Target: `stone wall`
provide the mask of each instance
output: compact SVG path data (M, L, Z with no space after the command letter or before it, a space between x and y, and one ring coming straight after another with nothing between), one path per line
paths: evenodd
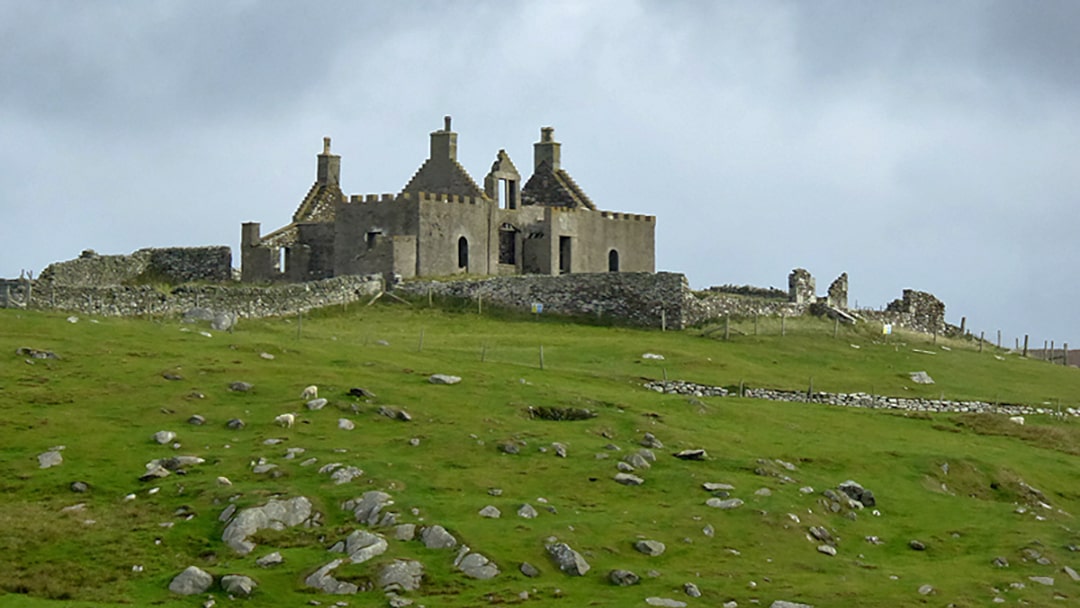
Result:
M442 281L412 281L395 286L395 292L424 298L429 292L436 296L476 300L479 296L484 303L529 313L534 303L542 304L544 313L580 316L584 315L615 320L629 325L659 327L665 322L667 327L677 329L684 327L685 295L689 292L685 275L673 273L620 273L573 274L558 276L528 275L496 277L476 280Z
M699 325L710 320L730 315L734 317L775 316L797 316L805 314L809 310L810 303L797 303L771 298L738 295L709 290L704 292L689 292L685 293L682 322L684 327Z
M882 318L895 318L902 327L926 333L948 333L949 327L945 321L945 305L940 300L930 293L905 288L902 293L902 298L897 299L887 305L885 312L893 315L882 315Z
M295 284L281 284L263 287L232 285L183 285L165 292L149 285L92 287L63 285L41 281L9 283L1 287L8 295L7 307L62 310L100 316L180 315L194 308L205 308L215 311L233 313L240 317L253 318L288 315L321 307L365 300L383 290L383 280L377 276L348 276ZM29 307L26 302L28 285L31 291Z
M127 284L141 280L178 284L195 281L220 282L231 280L232 264L231 250L226 246L209 247L141 249L129 255L100 255L92 250L84 250L79 258L49 265L41 274L40 279L59 286L82 287L95 287Z

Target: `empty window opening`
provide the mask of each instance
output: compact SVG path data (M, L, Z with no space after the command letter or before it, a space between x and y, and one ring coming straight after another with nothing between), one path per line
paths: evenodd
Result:
M287 250L284 246L278 249L278 271L284 273L286 269Z
M515 209L518 207L517 194L517 184L515 180L501 179L499 181L500 187L498 188L500 201L499 200L499 207L508 209Z
M571 271L571 237L567 236L559 236L559 272L562 274L569 274Z
M376 242L378 237L382 234L382 230L371 230L366 233L366 245L368 249L373 248Z
M619 272L619 255L616 249L612 249L609 253L608 258L608 272Z
M504 228L499 231L499 263L511 265L517 263L516 238L517 232L512 229L506 229Z
M463 236L458 239L458 265L459 269L467 269L469 256L468 243L467 238Z

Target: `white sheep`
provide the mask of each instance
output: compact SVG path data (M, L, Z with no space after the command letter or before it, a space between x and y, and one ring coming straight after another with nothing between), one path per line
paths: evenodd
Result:
M301 396L301 398L305 400L309 400L314 399L318 397L318 387L315 385L311 385L303 389Z
M1023 416L1013 416L1009 418L1010 422L1021 425L1024 425L1025 421L1025 420Z
M291 428L295 421L295 414L291 413L285 413L275 417L275 422L279 425L285 428Z

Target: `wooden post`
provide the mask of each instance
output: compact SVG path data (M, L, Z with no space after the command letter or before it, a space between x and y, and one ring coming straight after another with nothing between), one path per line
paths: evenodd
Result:
M745 395L745 391L744 382L741 378L739 384L739 391L738 396L740 397L744 397Z
M838 335L839 319L839 317L838 317L834 319L834 325L833 338L836 339Z
M482 314L482 294L478 292L477 298L478 314Z
M1026 333L1024 337L1024 342L1022 356L1027 358L1028 354L1028 347L1029 337Z
M1001 349L1001 329L997 330L997 349Z
M962 337L965 333L966 321L966 317L962 317L961 319L960 330L960 334Z
M427 294L428 298L428 305L430 309L433 306L432 293L432 288L429 286Z
M782 337L786 335L786 315L783 313L781 313L781 335Z
M1052 363L1054 356L1055 344L1052 339L1050 342L1050 349L1047 357L1045 352L1044 354L1044 358Z
M1020 349L1019 337L1015 337L1014 340L1015 340L1014 349L1015 351L1019 351Z
M979 346L979 353L983 353L984 337L984 331L980 331Z
M663 332L666 332L666 309L661 308L661 328Z
M424 340L424 329L425 328L421 327L419 337L418 348L418 352L422 352Z
M668 380L666 369L666 367L662 367L662 372L663 384L665 392L666 392Z
M544 368L544 353L542 343L539 347L539 361L540 369L543 370Z
M1063 366L1068 366L1068 345L1067 343L1063 343Z
M725 315L724 334L724 340L727 341L729 340L730 332L730 313Z

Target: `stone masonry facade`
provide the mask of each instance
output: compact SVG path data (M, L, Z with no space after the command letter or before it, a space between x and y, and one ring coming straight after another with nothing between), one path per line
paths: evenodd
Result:
M264 235L258 222L244 223L241 232L241 273L243 282L299 282L354 274L380 274L387 278L444 277L461 274L489 276L535 274L552 276L581 273L648 272L655 271L655 217L598 210L596 205L561 165L561 146L550 127L541 128L540 141L534 143L533 175L523 184L522 176L504 149L499 151L481 187L457 160L458 134L451 129L451 118L446 116L443 129L430 133L430 155L397 194L346 195L340 188L341 157L330 153L330 138L324 138L323 152L317 156L316 180L294 214L291 223Z

